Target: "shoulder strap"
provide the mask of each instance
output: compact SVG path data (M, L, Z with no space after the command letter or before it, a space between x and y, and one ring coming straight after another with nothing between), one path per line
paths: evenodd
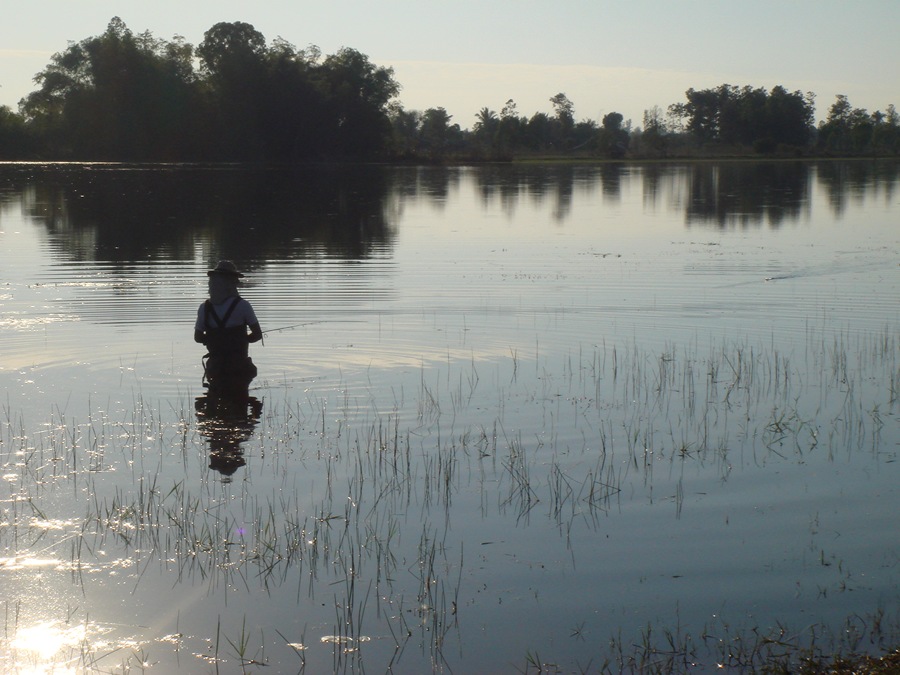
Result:
M226 312L224 316L220 318L216 312L214 306L210 300L204 301L204 321L206 328L212 328L214 319L217 328L224 328L228 320L241 300L240 296L236 296L233 300Z
M241 300L239 296L234 298L226 313L220 322L220 326L223 327L226 325L230 317Z
M204 302L204 324L206 329L209 329L213 327L213 320L214 318L221 328L221 321L216 313L213 304L209 299Z

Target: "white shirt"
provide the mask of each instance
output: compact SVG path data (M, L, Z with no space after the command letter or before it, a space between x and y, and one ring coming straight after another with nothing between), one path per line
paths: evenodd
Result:
M245 325L252 325L259 322L252 307L249 302L242 298L240 298L233 312L223 326L227 328ZM220 319L224 318L235 297L230 297L222 303L213 305L214 310ZM197 319L195 325L195 330L200 331L206 331L205 310L205 302L199 305ZM220 327L214 318L210 316L210 325L213 329Z

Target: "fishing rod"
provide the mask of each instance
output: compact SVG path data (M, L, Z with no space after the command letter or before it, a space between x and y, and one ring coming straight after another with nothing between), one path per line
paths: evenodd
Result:
M310 321L266 330L262 331L263 335L274 332L278 332L292 329L304 326L329 322L360 322L357 320L318 320L314 321Z
M263 335L270 333L283 331L307 325L322 323L322 321L311 321L275 328L262 331Z

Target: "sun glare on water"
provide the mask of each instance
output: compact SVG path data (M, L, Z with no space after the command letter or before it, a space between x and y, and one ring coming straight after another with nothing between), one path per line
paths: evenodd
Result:
M60 563L59 559L49 558L32 558L19 556L15 557L0 558L0 568L11 570L17 570L27 568L53 567Z
M57 622L49 621L18 629L9 646L12 652L13 662L17 664L19 673L72 673L77 672L78 661L76 656L74 664L71 660L72 653L78 655L77 647L86 638L87 630L85 625L65 626Z

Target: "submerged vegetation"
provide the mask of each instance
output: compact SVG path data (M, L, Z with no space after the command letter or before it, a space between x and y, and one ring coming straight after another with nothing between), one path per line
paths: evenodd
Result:
M50 664L103 673L206 664L250 673L268 666L305 670L466 670L466 664L498 663L526 672L688 672L696 669L810 673L833 660L835 670L883 652L900 640L900 620L893 597L835 625L815 619L803 627L725 611L701 625L652 619L616 627L589 601L568 607L572 625L556 627L558 642L541 635L541 620L524 618L517 630L527 649L501 644L508 627L489 624L492 602L516 599L488 587L495 567L525 562L484 538L479 522L492 521L541 539L550 559L574 577L570 584L595 584L598 578L574 568L575 550L603 551L594 538L639 504L658 504L670 523L685 520L704 498L690 487L699 476L710 476L723 492L740 488L739 474L771 464L766 480L795 466L840 464L857 452L870 458L872 469L896 460L896 438L884 430L900 404L900 345L894 332L836 332L811 328L790 354L762 344L726 341L708 348L672 344L654 352L630 345L597 344L553 364L512 351L495 364L450 362L421 370L418 392L395 391L395 408L383 411L362 386L308 391L302 400L265 400L243 418L213 429L190 401L163 411L138 397L123 417L93 406L81 418L57 408L45 422L27 419L6 403L0 441L3 478L0 575L17 578L6 594L0 665L10 670ZM819 533L818 515L808 524L811 552L802 553L796 595L812 592L823 598L861 587L856 572ZM236 472L218 472L212 459L223 441L246 462ZM114 608L123 592L145 608L140 615ZM523 415L538 424L534 436L519 432ZM271 381L253 393L264 398L278 385ZM24 578L38 569L42 582L36 586Z
M824 121L815 126L815 93L729 85L686 92L686 101L646 110L641 121L626 120L619 112L609 112L602 120L576 119L575 105L562 91L549 98L553 111L522 115L511 98L498 111L485 107L475 113L471 130L460 125L440 105L423 111L405 110L397 97L402 89L391 68L372 64L366 55L348 47L325 57L315 45L301 50L280 37L267 44L264 36L244 22L219 23L208 30L196 48L177 36L167 42L147 32L136 35L115 17L103 34L69 44L34 78L39 88L20 102L18 113L0 106L0 160L299 162L336 159L434 161L492 161L539 156L618 159L711 156L897 156L900 151L900 116L893 105L874 113L852 107L846 96L838 94Z

